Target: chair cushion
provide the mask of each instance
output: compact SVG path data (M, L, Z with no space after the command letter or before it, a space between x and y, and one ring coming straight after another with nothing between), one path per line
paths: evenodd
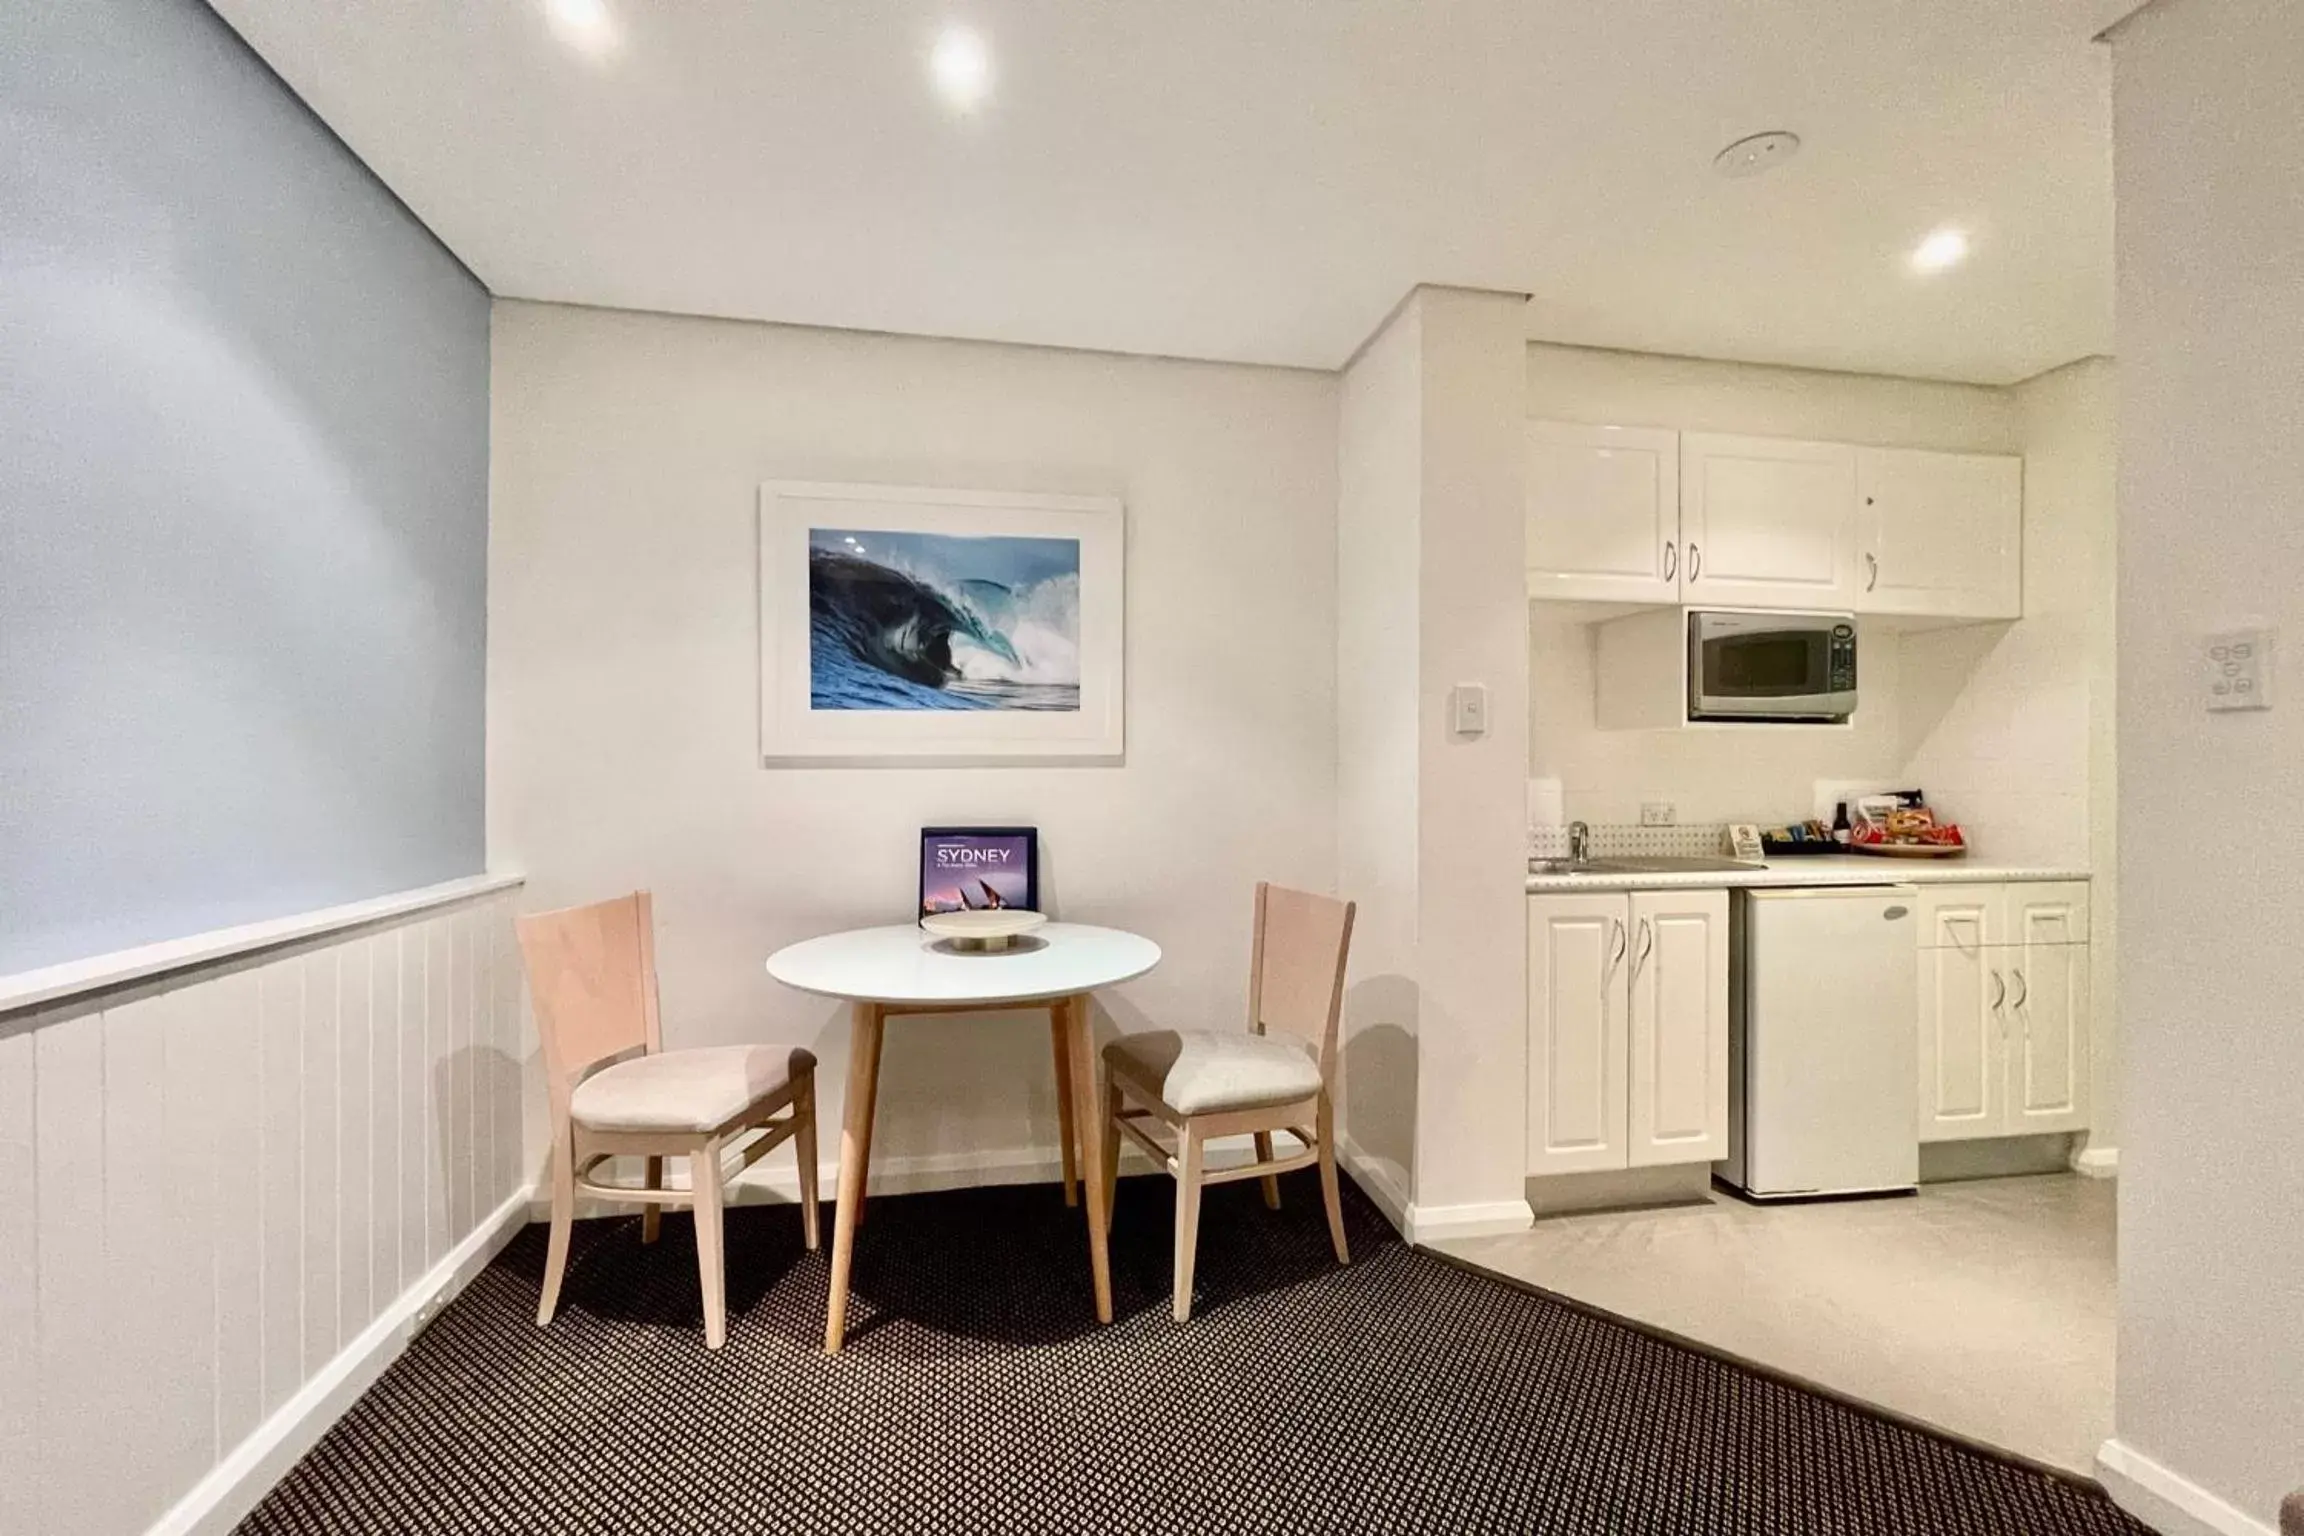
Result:
M575 1121L602 1131L705 1131L719 1125L812 1070L816 1061L808 1050L780 1045L738 1045L665 1051L620 1061L583 1080L573 1091L570 1110Z
M1240 1032L1162 1031L1127 1034L1105 1046L1106 1059L1114 1070L1154 1089L1169 1107L1187 1116L1303 1100L1319 1090L1322 1080L1318 1063L1307 1047L1295 1039Z

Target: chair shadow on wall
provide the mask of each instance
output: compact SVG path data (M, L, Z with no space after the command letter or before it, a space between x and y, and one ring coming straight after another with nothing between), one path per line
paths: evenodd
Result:
M1419 1074L1416 1029L1419 1006L1418 985L1410 978L1392 973L1362 978L1347 987L1342 1055L1343 1138L1357 1154L1397 1172L1402 1202L1406 1202L1414 1156L1414 1135Z
M447 1238L451 1247L488 1222L500 1205L528 1181L523 1083L530 1064L493 1046L465 1045L435 1060L428 1080L436 1113L426 1113L432 1141L431 1156L439 1171L441 1189L450 1191L450 1212L459 1210L457 1191L461 1189L470 1212L461 1226L451 1218ZM500 1118L508 1105L513 1123L505 1126Z

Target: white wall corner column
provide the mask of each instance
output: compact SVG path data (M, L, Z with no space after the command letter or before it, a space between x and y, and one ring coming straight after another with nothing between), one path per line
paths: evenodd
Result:
M1348 1011L1347 1129L1361 1181L1403 1203L1409 1236L1418 1241L1522 1228L1534 1220L1524 1194L1526 995L1524 912L1527 644L1523 487L1525 368L1524 300L1516 295L1430 287L1416 290L1347 369L1341 436L1339 727L1344 770L1339 828L1344 883L1382 931L1381 960L1364 949ZM1463 683L1487 688L1486 731L1467 735L1450 728L1449 692ZM1379 1076L1383 1051L1413 1047L1413 1072ZM1395 647L1376 659L1362 619L1375 618ZM1396 660L1401 639L1414 659L1412 674Z
M2158 0L2112 32L2119 324L2118 779L2121 1045L2118 1374L2114 1435L2098 1456L2102 1479L2121 1502L2165 1532L2271 1533L2281 1498L2304 1480L2304 1163L2294 1147L2304 1050L2294 999L2304 911L2292 898L2304 830L2289 812L2304 789L2304 704L2293 674L2277 680L2270 710L2211 714L2204 709L2204 636L2239 626L2275 628L2285 649L2304 640L2304 591L2291 575L2304 492L2304 445L2294 428L2304 397L2304 213L2292 147L2304 141L2304 97L2294 84L2304 52L2304 7L2287 0ZM2185 836L2206 806L2229 835Z

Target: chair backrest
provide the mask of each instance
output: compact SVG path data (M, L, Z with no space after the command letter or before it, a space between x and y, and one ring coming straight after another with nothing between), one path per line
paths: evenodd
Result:
M650 893L644 891L604 902L520 917L515 924L526 970L549 1087L558 1106L591 1065L639 1047L651 1053L661 1049Z
M1323 1074L1332 1080L1348 952L1357 907L1350 902L1260 882L1256 889L1256 920L1250 991L1250 1024L1258 1033L1277 1031L1298 1037L1318 1049Z

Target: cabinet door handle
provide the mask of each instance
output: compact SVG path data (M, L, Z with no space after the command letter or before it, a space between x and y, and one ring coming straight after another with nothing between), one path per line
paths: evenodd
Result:
M1664 547L1665 559L1664 579L1669 582L1677 578L1677 550L1676 541L1667 540Z
M1994 993L1990 1006L1991 1010L1996 1013L2002 1008L2006 993L2006 986L2001 974L1996 969L1990 973L1994 988Z
M1626 951L1627 938L1624 920L1620 919L1612 919L1612 926L1614 943L1608 964L1608 969L1611 973L1623 959Z
M1867 565L1867 577L1865 589L1869 593L1876 588L1879 569L1877 556L1867 551L1865 558Z
M1701 564L1700 547L1693 541L1689 541L1688 546L1688 580L1694 581L1700 578Z
M2028 1002L2028 984L2021 969L2014 969L2010 974L2017 985L2023 989L2013 1001L2012 1007L2017 1010L2022 1010Z
M1636 980L1640 972L1653 950L1654 936L1649 918L1644 917L1639 921L1640 947L1633 960L1631 973L1632 979Z

